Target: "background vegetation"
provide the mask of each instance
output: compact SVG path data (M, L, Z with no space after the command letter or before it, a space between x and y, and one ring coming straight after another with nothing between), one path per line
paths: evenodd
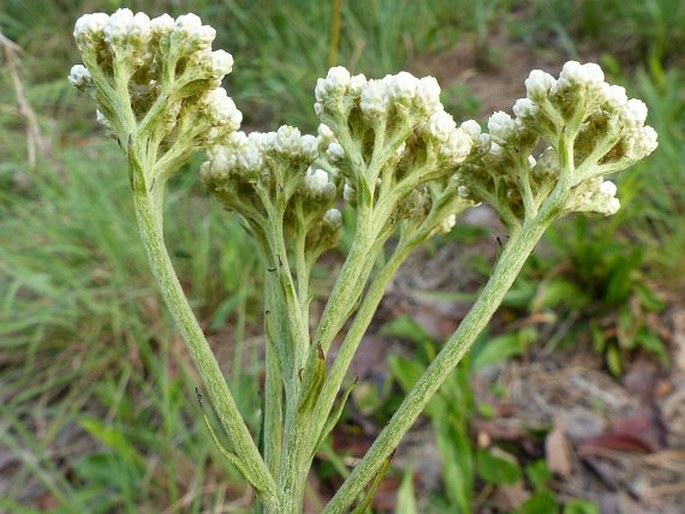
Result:
M532 344L552 349L589 340L613 376L620 376L636 350L649 351L668 367L668 349L647 318L668 308L663 292L682 294L685 241L685 105L682 49L685 45L685 4L677 0L479 0L343 0L339 46L330 46L334 0L279 0L172 2L168 1L4 0L0 9L0 32L20 48L4 43L0 79L0 511L22 513L250 512L252 498L235 471L225 464L207 436L193 390L198 381L154 287L135 228L122 156L94 120L93 104L70 88L65 78L71 65L80 61L70 32L81 13L127 6L153 14L195 12L219 31L215 47L231 50L237 62L227 85L251 128L270 129L285 121L313 130L312 91L316 78L324 75L331 59L369 77L419 66L461 45L472 49L477 74L486 69L493 82L508 64L502 55L511 43L554 62L553 73L569 58L600 61L612 79L649 104L650 122L659 133L660 147L648 161L622 176L619 189L623 208L613 219L570 220L548 237L544 251L534 259L508 299L506 312L517 317L543 312L575 323L551 334L509 323L462 367L440 397L427 414L442 453L444 483L460 483L415 500L410 473L392 493L401 497L401 512L440 512L489 512L487 497L473 492L523 479L533 495L520 512L552 512L563 504L566 512L598 512L591 502L562 500L547 486L550 475L543 462L512 462L476 448L470 427L475 415L488 415L474 401L469 378L482 367L520 354ZM184 285L212 339L242 409L256 433L259 421L261 267L242 228L204 195L194 179L200 157L172 187L166 236ZM366 410L379 423L440 345L411 324L398 323L388 332L416 343L416 358L390 360L386 396ZM444 86L446 103L463 115L483 117L479 95L460 74ZM311 502L312 513L346 463L327 447L322 453ZM444 245L473 236L464 229L444 240ZM620 331L605 331L607 318L616 319Z

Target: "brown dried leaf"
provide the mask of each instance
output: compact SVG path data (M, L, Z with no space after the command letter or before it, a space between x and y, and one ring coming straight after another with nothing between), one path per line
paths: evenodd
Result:
M560 425L556 424L551 432L547 436L545 443L546 457L546 462L549 469L567 479L572 473L572 465L571 450L569 442L563 429Z
M633 452L652 452L666 447L666 431L658 410L648 407L642 407L629 417L614 421L606 431L598 435L585 440L578 451L579 455L589 455L600 453L604 450L611 450Z

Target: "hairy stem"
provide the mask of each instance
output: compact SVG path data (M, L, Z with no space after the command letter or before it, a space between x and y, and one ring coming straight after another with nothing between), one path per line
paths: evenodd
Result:
M227 434L241 464L245 477L267 504L277 503L276 484L264 462L252 437L239 412L224 376L184 294L164 243L161 216L161 192L162 184L157 184L155 189L151 192L145 187L134 187L134 205L141 235L153 273L166 304L173 316L184 338L188 350L201 376L204 380L207 394L218 415L220 421Z
M509 240L488 282L474 305L457 330L448 340L441 351L407 396L367 453L324 510L324 514L343 514L378 472L383 463L388 459L402 438L455 367L470 348L476 338L485 327L500 304L505 294L511 286L548 224L544 218L539 217L523 225Z

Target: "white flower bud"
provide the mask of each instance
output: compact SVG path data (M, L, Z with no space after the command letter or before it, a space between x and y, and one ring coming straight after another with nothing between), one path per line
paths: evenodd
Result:
M318 152L318 148L317 139L314 135L306 134L301 137L300 142L301 148L300 153L304 158L308 160L313 159L317 156Z
M442 105L440 101L440 97L441 89L436 79L430 75L419 79L416 88L415 104L422 113L426 115L430 115L435 112L442 109Z
M129 34L134 22L134 14L129 8L121 8L111 15L107 24L104 29L105 41L110 44L124 40Z
M606 215L611 215L617 212L620 207L620 202L615 196L617 190L615 185L611 182L607 181L603 181L601 177L596 177L582 182L573 190L566 207L569 212L594 212Z
M474 120L465 120L460 126L461 129L471 137L475 144L478 142L481 135L481 128L479 123Z
M216 35L216 30L207 25L202 25L201 19L193 13L189 13L178 17L175 22L174 31L187 41L190 46L194 48L201 49L209 48Z
M147 14L139 12L134 15L132 25L129 33L129 37L144 41L149 40L151 34L152 28L151 21Z
M605 181L600 184L599 190L602 194L610 196L615 196L617 191L617 187L616 186L613 182L609 181Z
M516 100L513 106L513 111L517 118L523 119L527 119L532 118L536 115L538 111L538 107L533 101L528 98L520 98Z
M345 180L343 191L343 199L347 202L353 204L356 202L357 197L355 188L352 186L348 180Z
M263 160L262 155L254 145L250 144L245 144L236 155L236 161L239 167L246 172L258 171L263 165Z
M658 147L658 136L656 131L650 126L643 126L636 130L630 138L628 145L628 157L633 160L639 160L651 154Z
M628 100L625 105L625 112L630 122L638 126L643 125L646 120L648 111L646 106L644 102L638 99L633 99Z
M94 13L90 14L86 14L80 17L75 24L73 35L79 46L82 43L91 42L100 37L104 34L104 30L109 21L109 16L104 13Z
M559 78L559 84L569 85L577 83L583 83L586 79L586 72L582 65L578 61L567 61L563 66Z
M497 111L491 115L488 121L488 129L491 136L498 144L502 145L510 141L515 136L517 129L517 125L515 120L511 118L511 116L502 111Z
M456 124L452 116L445 111L441 110L436 112L430 117L427 128L428 134L441 143L445 143L449 139L451 134L456 130Z
M211 52L211 65L213 72L213 76L219 77L223 77L231 72L234 60L231 54L221 49Z
M599 65L592 63L587 63L582 65L576 61L568 61L563 67L559 77L558 87L565 88L573 87L575 85L582 85L587 84L600 85L604 80L604 74Z
M152 19L151 22L151 28L153 33L158 34L168 34L174 29L175 25L175 21L171 16L166 13L162 14L162 15Z
M610 85L607 83L603 83L600 88L601 94L604 101L612 108L620 108L624 106L628 100L625 88L615 85Z
M303 180L305 188L312 192L314 194L323 194L329 184L329 180L328 173L322 169L312 169L310 168L305 175Z
M501 146L497 143L493 141L490 146L489 153L492 157L497 158L501 157L502 156L504 152Z
M537 69L531 71L528 77L524 82L527 93L527 97L535 101L543 98L547 96L556 83L556 81L552 75Z
M212 126L226 126L229 130L234 131L238 129L242 120L242 114L237 108L234 102L227 94L225 88L217 88L207 92L204 97L203 102L209 121Z
M340 66L330 68L325 79L318 79L315 89L315 96L317 103L325 103L333 98L338 97L344 94L350 84L351 79L349 71L345 68Z
M323 154L325 153L330 144L336 141L335 136L331 129L325 124L321 123L317 129L317 147L319 151Z
M491 149L493 143L490 134L482 133L478 139L478 146L481 152L489 152Z
M600 84L604 82L605 76L603 71L599 65L593 62L589 62L582 65L586 76L586 80L591 83Z
M88 84L92 82L92 77L90 73L85 66L79 64L72 66L68 79L71 84L75 87L79 89L85 88Z
M291 126L283 125L277 130L274 145L275 150L285 155L298 155L301 150L301 138L299 129Z
M336 142L332 142L328 147L326 151L326 155L331 162L339 162L344 160L345 156L345 152L342 146Z
M175 26L177 30L190 33L199 29L202 25L201 18L192 12L187 14L178 16L175 22Z
M323 219L323 223L328 226L331 230L335 230L339 229L342 225L342 213L337 209L333 208L325 212Z
M441 145L439 152L441 156L447 160L450 164L455 165L464 161L470 153L473 147L473 142L471 138L467 133L460 129L452 131L447 141Z
M382 80L375 80L371 79L365 84L362 89L360 104L360 108L367 116L374 117L378 117L384 115L388 109L389 101L389 96L387 90L387 82Z
M404 71L403 71L393 76L388 76L383 80L387 82L387 90L390 97L394 102L408 103L413 99L416 93L418 83L418 79L409 73Z
M367 82L366 76L362 74L358 74L351 77L349 84L349 93L355 97L360 97L363 87Z

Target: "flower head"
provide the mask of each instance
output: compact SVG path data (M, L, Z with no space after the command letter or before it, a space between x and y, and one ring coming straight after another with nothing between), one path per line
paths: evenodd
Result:
M106 125L124 142L132 132L150 138L150 145L142 145L157 159L176 169L195 151L224 139L239 128L243 116L221 85L222 78L232 70L233 56L222 50L211 51L211 44L217 34L213 28L203 24L196 14L186 14L174 19L167 14L151 19L144 13L136 13L124 8L109 15L101 13L83 15L75 24L74 35L85 64L73 66L69 78L71 84L95 98L98 111L107 121ZM165 151L175 156L164 161ZM123 91L121 84L128 85Z

